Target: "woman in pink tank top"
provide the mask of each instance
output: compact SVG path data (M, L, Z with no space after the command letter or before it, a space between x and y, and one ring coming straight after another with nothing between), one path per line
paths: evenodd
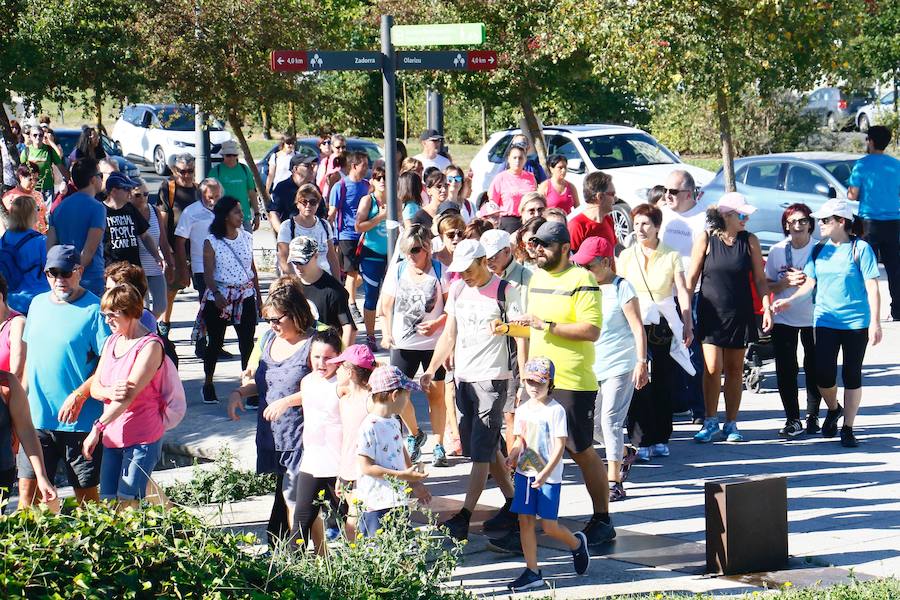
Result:
M567 160L563 155L556 154L549 156L548 163L550 178L540 184L537 190L546 196L547 208L561 208L567 215L580 204L577 190L574 185L565 179L567 172Z
M14 374L19 381L23 381L26 353L26 347L23 342L23 335L25 324L25 317L20 313L10 308L7 303L8 289L6 282L0 276L0 370L8 371Z
M101 300L101 310L112 332L103 349L95 377L91 386L91 395L106 404L103 412L84 441L83 452L88 457L101 439L104 447L101 475L100 491L102 499L117 499L120 504L134 505L145 496L149 478L159 459L164 429L163 418L165 403L161 390L164 354L161 339L147 330L140 322L144 302L138 290L129 284L119 284L109 289Z

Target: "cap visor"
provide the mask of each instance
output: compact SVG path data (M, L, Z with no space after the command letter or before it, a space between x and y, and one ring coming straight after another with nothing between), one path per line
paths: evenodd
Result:
M451 263L447 268L447 272L462 272L466 270L474 262L475 258L461 258L459 259L454 259Z

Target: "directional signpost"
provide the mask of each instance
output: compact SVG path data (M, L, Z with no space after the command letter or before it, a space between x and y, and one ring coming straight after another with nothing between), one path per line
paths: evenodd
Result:
M388 220L399 221L396 206L397 177L396 145L391 141L396 139L396 70L482 71L494 69L498 66L497 52L480 50L414 51L394 52L394 46L477 45L484 43L485 35L484 23L393 26L393 17L383 14L381 21L381 52L364 51L276 50L271 53L271 70L280 72L344 71L349 70L380 70L383 75L386 194L388 200ZM389 229L389 246L393 249L397 234L397 229Z

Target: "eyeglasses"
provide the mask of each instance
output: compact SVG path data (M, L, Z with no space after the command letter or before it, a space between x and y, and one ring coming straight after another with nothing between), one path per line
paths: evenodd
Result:
M825 225L830 224L834 219L833 215L829 217L827 217L819 219L820 223Z
M408 254L412 256L412 255L416 255L424 251L424 248L421 246L416 246L409 249Z
M273 325L278 324L283 320L286 315L287 314L283 314L277 317L268 317L263 319L264 321L270 325Z
M382 181L385 179L384 176L373 176L372 179L374 181Z
M443 233L443 235L447 237L452 240L458 239L462 239L464 234L463 230L450 230Z
M447 179L448 182L462 183L463 179L463 177L459 175L454 175L456 176L448 176Z
M788 226L795 226L799 225L804 226L809 225L810 221L810 218L803 217L805 218L800 218L791 220L787 220L786 222Z
M684 192L688 192L691 190L670 188L665 188L664 193L669 195L676 196L680 193Z
M323 140L319 142L319 145L330 145L332 144L331 140Z
M67 279L73 276L73 270L65 271L51 268L45 271L45 273L48 277L56 279Z
M310 206L314 206L319 204L319 198L310 198L302 197L296 201L296 205Z

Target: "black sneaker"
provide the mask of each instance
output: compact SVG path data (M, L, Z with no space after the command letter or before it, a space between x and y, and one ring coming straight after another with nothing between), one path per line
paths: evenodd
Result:
M828 410L822 425L821 430L823 437L830 438L837 435L837 424L838 420L843 414L842 408L839 404L835 410Z
M855 448L859 445L857 440L853 432L852 427L846 426L842 426L840 433L840 442L843 447L848 448Z
M779 436L787 438L792 438L801 435L806 431L802 423L798 418L794 420L788 420L783 428L779 432Z
M492 517L483 522L483 531L500 531L514 529L518 528L518 519L517 514L510 511L511 501L508 499L500 510Z
M207 348L207 344L205 339L199 339L196 344L194 353L197 358L202 360L205 359Z
M468 510L463 509L446 521L439 525L446 529L449 536L459 541L466 540L468 536L469 526L471 515Z
M507 586L510 591L515 592L523 591L545 586L545 584L540 571L536 573L526 567L521 575Z
M603 520L598 514L594 514L582 531L586 536L589 546L596 546L601 545L611 541L615 538L616 534L615 530L611 523Z
M487 545L487 549L497 552L510 554L523 555L519 531L517 529L510 531L502 537L490 540Z
M812 415L808 415L806 421L806 433L810 435L818 434L821 430L817 416Z
M356 324L360 324L364 323L364 319L358 308L355 303L351 303L349 309L350 307L350 313Z
M259 395L254 395L252 396L248 396L245 401L245 405L248 410L254 411L258 410L259 406Z
M219 401L217 397L215 388L213 383L205 383L202 388L202 399L203 403L208 404L217 404Z
M587 538L583 532L577 532L573 535L579 540L580 544L577 549L572 551L574 569L578 575L583 575L588 569L591 559L588 549Z

